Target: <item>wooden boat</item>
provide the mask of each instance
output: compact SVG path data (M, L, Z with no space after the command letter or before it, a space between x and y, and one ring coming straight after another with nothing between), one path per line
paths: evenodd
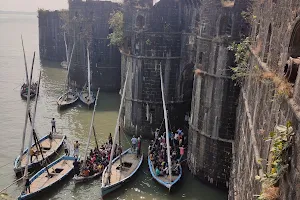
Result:
M170 142L169 135L168 118L167 113L165 100L164 89L163 79L161 65L160 68L160 73L161 89L163 105L164 117L166 138L167 150L168 170L168 175L164 176L157 176L152 162L148 155L148 166L152 176L156 181L165 187L169 189L169 191L170 191L173 185L177 183L180 179L182 175L182 169L180 163L179 164L179 173L178 175L174 175L172 172L172 165L170 151L170 147L169 140Z
M27 100L28 92L29 92L29 98L31 99L36 96L37 90L37 83L33 83L32 80L32 72L34 63L35 55L35 54L32 62L32 66L30 78L30 82L29 80L27 66L27 62L25 52L23 40L22 35L21 37L22 47L24 59L25 72L26 78L26 82L21 86L20 90L20 94L22 99ZM31 86L29 91L29 84Z
M110 180L110 184L105 184L108 183L109 173L106 173L108 169L108 167L105 168L103 173L102 182L101 192L102 196L103 196L115 190L120 187L133 176L140 167L142 163L143 159L143 154L141 154L141 156L137 158L136 152L132 152L131 149L128 149L121 154L123 162L122 163L122 169L121 167L120 156L119 156L112 160L112 164Z
M176 184L181 178L182 174L182 168L180 164L179 168L179 172L181 172L177 175L172 174L171 179L171 181L169 177L170 176L156 176L155 170L152 162L148 155L148 165L150 172L152 176L157 182L170 190L171 190L172 186Z
M75 176L73 177L74 183L80 183L89 181L100 177L101 176L103 171L99 172L94 174L94 175L86 177L80 176Z
M62 108L66 108L71 105L75 103L78 99L78 95L76 91L70 90L69 91L60 96L57 101L58 107L62 109Z
M87 145L85 150L85 154L83 162L83 165L86 166L87 158L88 151L91 137L92 135L92 131L94 132L94 136L97 148L98 148L98 145L95 131L94 127L93 123L94 124L95 111L97 106L97 102L99 93L99 89L98 89L96 97L96 100L94 106L91 122L90 127L88 139ZM98 177L102 175L103 170L90 176L85 177L80 175L79 176L75 175L73 178L73 179L75 183L79 183L87 181Z
M43 168L38 172L29 180L30 182L30 193L24 193L19 196L18 199L19 200L31 199L32 198L44 191L55 185L59 184L59 182L66 178L72 171L74 167L73 164L75 157L66 156L62 156L47 166Z
M79 96L80 100L89 107L91 105L95 103L95 100L93 92L91 91L89 95L89 91L85 89L84 89L80 92Z
M92 103L93 105L95 101L95 98L93 92L91 90L91 77L90 66L89 51L87 47L87 54L88 70L88 80L87 89L85 86L83 89L80 93L79 97L81 101L89 107Z
M43 155L45 159L50 159L56 156L56 153L59 151L63 144L64 139L66 139L66 136L64 135L53 134L53 139L51 140L48 135L45 136L39 140L39 143L43 151ZM17 176L18 175L24 171L25 166L27 161L27 156L28 148L23 151L23 154L21 158L19 156L15 159L14 164L14 170ZM43 160L41 154L37 154L37 159L34 155L33 158L32 163L28 164L28 169L31 170L39 168L42 166L42 162ZM34 151L37 151L37 148L34 142L31 147Z
M21 87L20 92L21 98L25 100L27 100L28 90L28 85L24 83ZM34 98L36 96L37 90L36 92L37 88L37 83L33 83L32 85L31 83L30 95L30 99Z
M101 193L101 197L111 192L120 187L134 175L140 167L142 163L143 159L143 155L137 157L136 153L132 152L131 149L128 149L112 160L116 148L116 144L117 134L119 137L119 142L122 141L120 137L121 137L119 126L121 111L123 108L124 101L127 83L128 77L128 70L126 76L126 77L122 94L122 97L117 120L112 148L110 158L109 164L104 170L102 177Z
M63 109L61 108L66 108L71 105L75 103L78 99L78 94L76 90L76 89L71 88L70 83L69 85L70 79L69 75L70 65L72 58L73 53L75 45L74 43L72 51L68 65L68 70L66 80L66 92L58 98L57 102L58 106L58 108Z

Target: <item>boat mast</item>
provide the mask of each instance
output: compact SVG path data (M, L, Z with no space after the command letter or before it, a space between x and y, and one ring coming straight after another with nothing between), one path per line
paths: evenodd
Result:
M18 162L18 165L22 164L21 163L21 159L23 154L25 142L26 128L27 130L28 117L30 102L31 85L32 79L33 69L35 57L35 52L34 52L32 64L31 71L30 79L28 85L27 102L25 118L25 122L23 130L22 142L21 147L20 154ZM26 71L27 73L27 64L26 64L25 65ZM22 41L22 46L23 44L23 39ZM26 63L26 59L25 58L25 64ZM24 51L24 55L25 55L25 51ZM24 50L24 47L23 49Z
M34 125L35 121L36 109L38 96L36 96L35 105L33 116L31 131L31 132L28 143L27 158L27 160L24 173L24 180L25 182L27 178L28 180L28 166L30 157L30 153L32 142L33 137L34 133ZM39 84L38 86L38 91L39 89ZM40 78L39 81L40 83ZM30 117L30 114L29 115Z
M24 60L25 66L26 80L27 86L29 83L28 75L27 64L25 52L23 41L22 34L21 37L22 45Z
M161 63L160 65L160 75L161 85L161 89L163 105L164 117L166 133L167 152L168 162L168 166L170 182L172 182L172 172L171 167L172 169L171 160L170 150L169 137L169 130L168 123L167 112L165 102L164 88L163 83L162 70Z
M71 62L73 54L74 48L75 48L75 44L74 42L73 46L70 58L67 68L68 71L67 72L66 87L67 91L69 87L69 74Z
M84 161L84 166L86 165L86 161L88 152L88 149L91 137L93 127L94 121L95 112L97 104L98 97L99 93L99 87L97 93L97 94L94 106L93 115L92 113L92 118L89 131L89 135L87 144L85 152Z
M67 66L69 62L68 48L66 40L66 35L64 31L64 39L66 54L66 60L67 58L66 62L67 60Z
M127 70L126 78L124 84L122 95L119 111L116 125L115 129L115 133L114 137L113 144L112 148L109 162L108 169L107 173L109 174L109 178L110 178L111 172L112 163L114 152L115 151L117 135L118 135L119 125L120 117L123 106L125 95L125 94L127 83L128 78L129 70Z
M88 85L89 99L91 96L90 81L90 77L91 79L90 74L90 57L89 59L90 55L89 57L89 51L87 47L87 54L88 68Z
M37 151L40 151L42 157L43 163L45 163L46 170L49 176L50 174L48 170L46 162L47 164L47 162L44 157L43 154L42 149L41 147L38 139L37 136L34 125L36 113L37 106L37 102L39 94L40 84L41 72L40 72L39 76L37 92L35 101L35 105L33 119L31 117L30 112L28 118L29 116L30 123L32 127L32 133L34 141Z
M93 127L93 132L94 136L97 149L99 149L98 142L97 141L96 134L94 126Z
M121 139L120 126L119 127L119 149L121 145ZM120 166L122 169L122 152L120 155Z

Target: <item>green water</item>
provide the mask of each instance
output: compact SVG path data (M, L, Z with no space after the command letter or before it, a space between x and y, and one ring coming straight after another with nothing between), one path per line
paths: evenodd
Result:
M20 150L22 132L24 124L26 102L21 100L19 92L20 86L25 81L23 58L21 46L20 35L23 34L28 61L29 64L31 62L33 51L38 51L38 23L36 15L8 14L0 14L0 108L0 125L1 129L0 134L1 138L0 143L0 188L3 188L15 180L13 169L13 162ZM40 96L38 104L36 122L36 128L40 137L50 132L50 121L52 117L56 118L58 131L67 135L70 141L79 140L81 144L81 153L87 141L87 136L92 115L92 111L79 104L72 108L62 112L58 112L56 104L56 100L63 90L64 82L66 75L66 70L62 69L57 63L46 62L40 63L38 52L34 72L34 78L37 80L38 71L42 71ZM163 188L153 181L147 167L147 163L145 159L141 169L138 171L136 176L126 185L105 198L106 199L119 199L174 200L178 199L201 200L223 200L227 199L227 194L203 184L196 179L185 169L182 180L170 194ZM97 110L95 118L95 127L99 141L105 141L109 133L114 131L120 100L119 94L105 93L100 92ZM77 199L99 199L100 179L76 187L70 178L60 184L43 195L40 199L62 199L66 200ZM15 198L19 195L22 187L22 181L8 189L6 192ZM146 152L147 141L144 141L143 146Z

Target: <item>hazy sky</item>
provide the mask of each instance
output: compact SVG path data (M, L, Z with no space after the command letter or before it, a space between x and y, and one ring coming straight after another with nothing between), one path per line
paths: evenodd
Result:
M42 8L51 10L55 10L64 9L68 8L68 0L0 0L0 10L5 11L21 11L32 12L37 11L38 8Z

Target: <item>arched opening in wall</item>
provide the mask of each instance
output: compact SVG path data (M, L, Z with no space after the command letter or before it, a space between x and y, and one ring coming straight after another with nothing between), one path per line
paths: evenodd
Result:
M136 27L140 29L142 29L144 27L145 23L145 18L143 16L139 15L138 15L136 19Z
M297 74L298 74L298 70L300 63L300 21L298 21L294 28L293 32L292 33L288 52L289 58L284 68L284 75L288 81L289 82L293 84L296 82Z
M268 57L270 48L271 37L272 33L272 27L270 23L268 30L266 41L265 45L265 49L263 57L263 62L267 62Z
M226 35L231 35L232 31L232 21L231 17L226 16L222 16L219 23L219 36Z
M190 100L192 97L193 88L194 74L194 68L195 64L193 62L188 64L187 64L182 71L181 76L180 87L181 85L181 95L184 100Z

